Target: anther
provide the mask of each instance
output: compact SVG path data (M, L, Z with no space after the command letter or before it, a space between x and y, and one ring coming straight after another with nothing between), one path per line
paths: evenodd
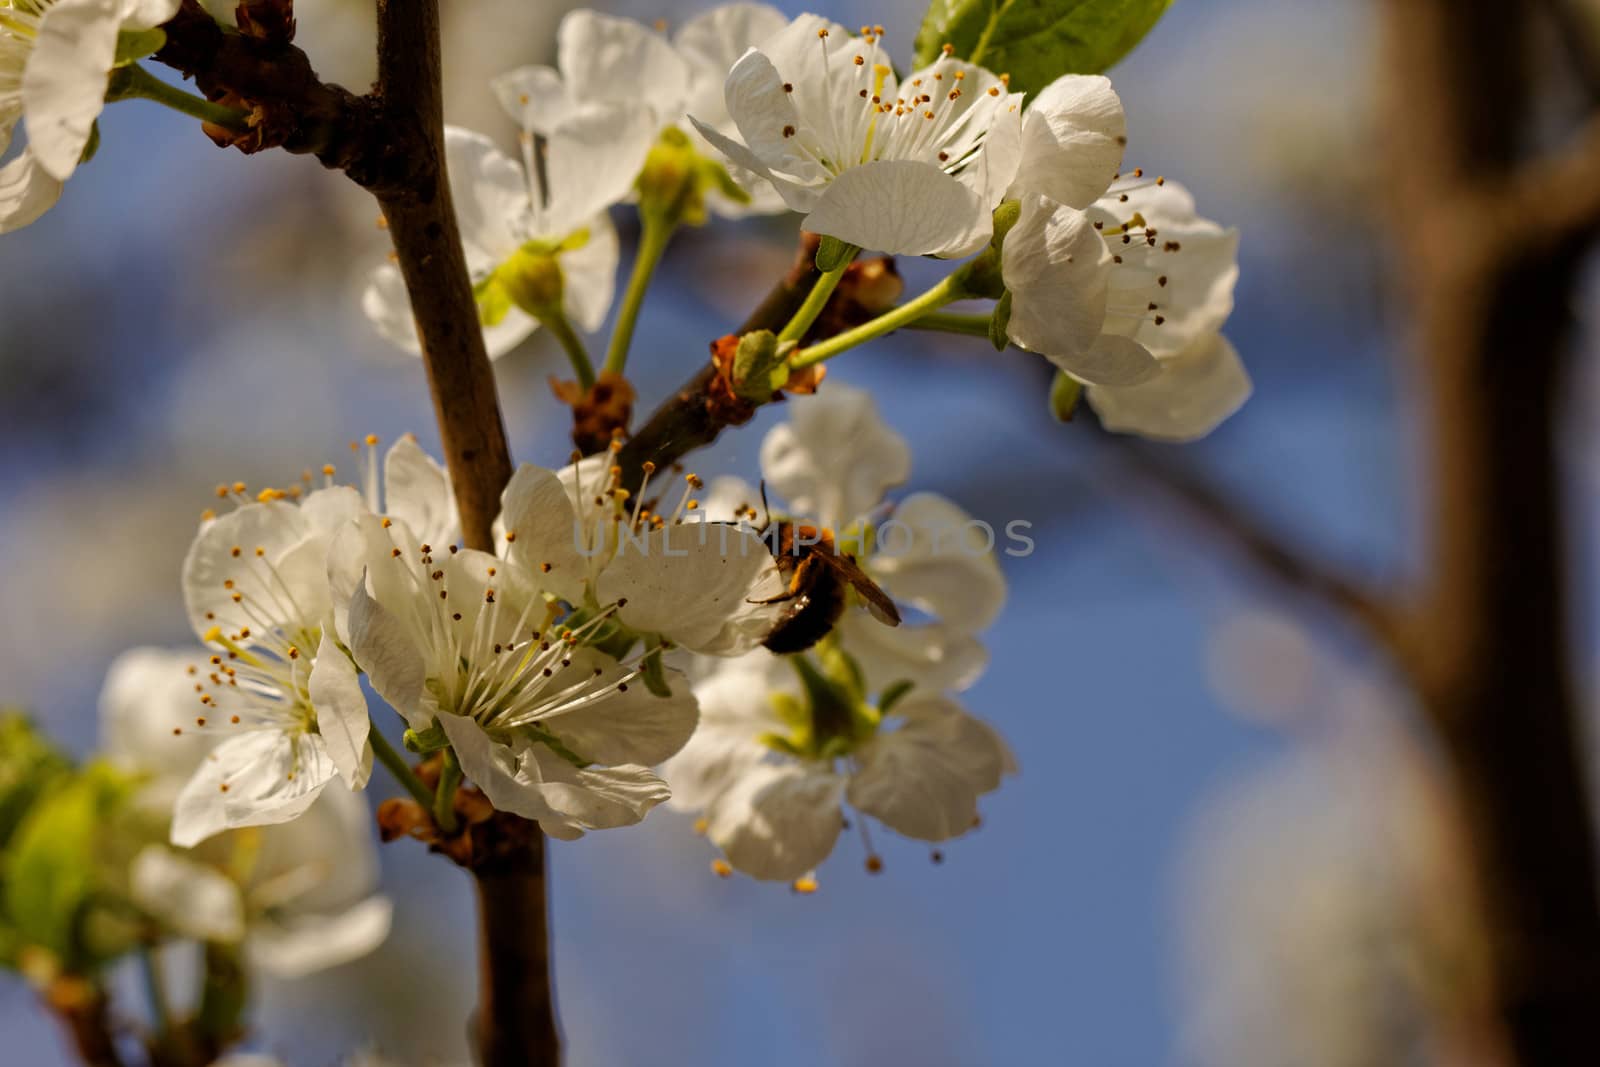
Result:
M711 869L716 876L725 879L731 877L733 870L731 866L725 859L718 857L711 862Z
M795 879L791 887L795 893L803 895L810 895L815 893L818 888L818 883L814 877L808 875Z
M882 859L877 854L870 854L865 861L865 868L868 873L875 875L881 873L884 865Z

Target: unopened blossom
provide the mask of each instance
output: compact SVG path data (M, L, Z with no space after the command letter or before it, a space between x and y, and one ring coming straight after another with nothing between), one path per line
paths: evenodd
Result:
M0 169L0 234L28 225L53 206L91 142L95 122L103 107L109 76L116 62L119 33L153 28L174 16L180 0L0 0L0 154L4 153L19 121L25 126L29 142L22 152Z
M1087 386L1091 405L1117 413L1118 428L1166 439L1187 439L1203 435L1240 406L1249 394L1249 382L1231 349L1216 336L1231 310L1237 273L1237 232L1198 216L1191 195L1177 183L1135 172L1114 182L1111 191L1081 211L1036 192L1023 195L1017 220L1004 239L1002 269L1010 304L1005 328L1012 343L1041 355Z
M212 837L191 850L150 843L133 858L128 883L133 900L175 934L199 940L241 944L251 964L279 977L295 977L354 959L372 950L387 936L392 909L389 900L378 893L377 857L366 802L348 790L324 791L301 817L287 824L231 830ZM171 815L173 801L208 754L204 731L189 730L193 675L188 672L202 650L138 648L123 654L110 668L100 699L102 748L110 761L141 778L138 807L163 824Z
M782 29L788 23L784 15L768 5L742 2L717 6L690 19L670 37L637 21L580 8L565 15L557 31L557 67L524 66L493 79L492 85L504 108L528 135L546 135L571 117L597 105L623 108L648 120L627 128L643 139L630 146L637 172L649 146L664 130L677 129L699 138L685 116L690 113L727 133L731 124L722 101L722 86L729 69L749 49ZM707 206L720 215L732 217L783 210L783 203L766 183L743 171L736 173L739 188L728 189L723 181L712 180L701 182ZM709 168L720 168L704 139L697 141Z
M419 732L441 727L464 771L496 807L538 821L550 835L571 840L588 830L633 824L668 796L666 785L646 768L676 752L694 731L696 702L681 678L662 670L670 695L652 694L637 662L625 663L583 643L604 627L606 614L576 621L545 593L540 572L482 552L421 542L403 520L367 515L341 532L333 550L333 573L356 576L354 586L337 594L349 604L344 624L347 643L377 692Z
M832 851L851 809L905 836L938 843L960 835L977 825L977 798L995 789L1016 765L999 735L949 698L928 690L913 690L893 701L869 702L847 669L818 669L807 654L780 658L759 650L746 657L723 661L695 686L703 718L694 739L662 769L674 789L673 805L702 813L704 831L735 868L760 879L794 880L815 869ZM869 847L869 870L882 863Z
M936 493L915 492L889 505L886 494L910 476L911 458L907 443L883 421L869 393L831 380L826 390L789 400L789 419L768 432L760 451L763 482L789 518L830 531L842 550L852 552L861 568L899 603L915 610L925 619L890 628L864 612L848 609L835 627L843 648L860 664L872 689L908 679L929 690L964 689L977 679L988 659L978 635L993 622L1006 598L1006 584L994 557L992 534L957 505ZM768 521L757 512L759 492L736 478L717 478L702 510L710 519L741 519L748 524Z
M649 143L649 117L620 105L597 105L580 110L544 134L544 155L536 161L533 136L523 135L521 163L511 158L483 135L457 127L446 127L446 159L465 252L490 356L499 356L511 350L551 316L562 316L578 329L592 332L600 327L612 300L618 259L617 237L606 208L627 196ZM410 302L400 268L391 262L376 269L362 297L363 310L384 338L410 351L421 352Z
M1008 92L1001 76L947 55L900 80L875 28L856 38L840 25L814 15L803 15L734 64L725 82L725 103L739 137L730 137L705 120L695 125L732 162L768 179L791 209L805 214L803 228L858 246L892 254L962 256L981 248L992 232L991 214L1015 175L1020 149L1022 96Z
M574 607L614 613L615 621L641 635L653 635L688 650L714 655L735 655L757 646L768 633L779 611L768 599L782 588L767 542L748 527L683 521L694 514L696 476L661 493L672 510L664 514L646 512L642 503L653 487L649 481L635 497L616 487L620 469L608 465L613 453L604 453L555 472L524 463L503 492L499 531L504 556L538 574L545 588Z
M389 450L380 481L371 437L363 490L332 483L333 467L324 468L328 485L311 491L268 489L231 512L205 520L183 563L183 592L191 624L210 654L191 664L193 719L172 729L202 733L216 742L176 801L172 830L173 843L188 846L226 828L288 821L301 815L336 776L351 788L363 787L371 772L368 711L355 666L339 642L335 628L344 605L336 605L329 585L330 547L337 531L381 505L452 536L456 522L444 472L407 436ZM244 496L244 486L221 486L223 497Z

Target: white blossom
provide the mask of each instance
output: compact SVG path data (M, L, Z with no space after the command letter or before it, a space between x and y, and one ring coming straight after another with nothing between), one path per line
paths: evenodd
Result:
M761 879L792 880L811 872L830 854L843 827L846 806L908 837L933 843L959 836L977 824L977 797L996 789L1004 775L1015 771L1014 760L996 732L945 696L915 689L883 713L837 685L827 700L808 699L788 671L788 665L814 670L805 657L776 657L760 652L722 663L696 686L703 720L693 740L662 769L674 789L673 805L703 812L705 832L733 867Z
M371 437L363 491L332 483L333 468L324 468L329 484L310 492L270 489L225 515L205 520L183 566L183 590L190 623L211 654L191 664L193 721L173 728L201 733L218 740L177 799L171 835L175 844L190 846L226 828L290 821L302 814L336 776L353 789L364 786L371 773L368 711L354 665L335 633L343 605L336 605L329 587L329 549L338 530L383 505L449 537L457 524L445 473L407 436L388 451L381 488Z
M648 120L628 128L643 133L643 143L634 147L641 162L650 143L665 129L676 128L697 138L702 154L710 155L710 147L686 119L689 113L726 132L732 132L721 88L730 68L750 48L783 29L788 20L774 8L763 4L741 2L717 6L696 16L681 26L671 39L637 21L582 9L571 11L563 19L557 33L557 67L524 66L493 79L492 85L506 112L529 134L548 134L574 115L596 105L621 107ZM771 186L739 168L732 168L735 179L750 197L747 203L724 194L715 184L708 187L707 204L718 214L730 217L785 210Z
M725 83L725 104L739 137L729 136L704 119L695 123L702 134L734 163L768 179L792 210L805 213L804 229L888 254L963 256L979 249L992 235L992 212L1016 174L1021 144L1021 96L1008 92L1001 78L983 68L945 56L899 80L877 31L855 38L842 26L814 15L803 15L734 64Z
M128 886L135 902L179 936L242 945L250 964L280 977L295 977L342 963L370 952L387 936L392 909L388 899L376 893L378 873L370 816L362 799L349 791L324 791L300 818L288 824L228 830L188 850L151 843L133 857ZM194 680L188 669L203 651L138 648L123 654L110 668L101 697L102 747L110 761L144 779L136 803L159 821L169 817L174 799L207 755L204 733L188 729Z
M669 795L664 783L646 769L677 751L695 728L696 704L685 682L664 671L673 694L659 697L649 692L636 664L622 664L582 641L601 632L608 614L577 623L540 587L541 576L513 560L419 541L404 520L366 515L339 533L330 568L348 605L343 636L376 691L418 731L441 726L467 775L497 808L537 820L550 835L569 840L588 830L633 824Z
M1057 367L1088 386L1088 400L1110 428L1166 440L1187 440L1202 436L1241 406L1251 386L1234 350L1218 334L1232 308L1236 278L1238 233L1197 215L1191 195L1177 183L1136 173L1113 184L1110 192L1082 211L1037 192L1024 193L1017 222L1005 236L1001 270L1012 301L1005 329L1013 344L1046 356Z
M500 528L504 555L539 574L545 587L575 607L613 611L618 622L641 634L656 635L691 651L732 656L755 647L767 635L779 609L761 602L782 588L767 544L751 529L684 522L693 482L682 491L674 514L646 516L641 508L649 483L634 498L616 488L609 452L555 472L524 463L503 492Z
M764 483L794 519L826 529L856 555L858 565L894 599L927 617L890 628L862 611L847 610L835 628L843 647L858 661L873 692L907 678L931 690L964 689L975 681L988 659L978 635L994 621L1005 601L1006 585L992 551L991 533L953 502L935 493L918 492L889 505L885 495L910 477L911 455L904 440L884 423L868 393L834 381L816 395L791 397L788 421L776 425L764 438L760 453ZM710 519L765 521L755 510L759 493L737 478L718 478L701 511Z
M0 234L28 225L53 206L90 143L96 119L101 112L121 32L150 29L174 16L180 0L0 0L0 155L9 145L15 125L22 121L28 136L28 146L0 169Z
M540 314L561 313L579 330L595 331L603 322L613 296L619 255L616 233L606 209L627 196L649 143L649 117L617 104L584 107L545 134L545 154L535 161L533 137L524 134L522 162L514 161L483 135L457 127L445 128L447 165L465 252L491 357L510 351L538 327ZM391 262L376 269L362 297L363 310L384 338L409 351L420 352L410 301L399 267Z

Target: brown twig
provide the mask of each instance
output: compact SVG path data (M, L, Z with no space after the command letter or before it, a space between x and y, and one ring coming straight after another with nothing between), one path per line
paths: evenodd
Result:
M1496 1010L1518 1065L1567 1065L1592 1058L1595 1007L1600 1004L1600 912L1594 834L1571 667L1564 572L1567 557L1556 445L1571 295L1582 250L1600 220L1599 157L1591 134L1576 152L1553 163L1518 167L1519 133L1527 126L1526 8L1485 0L1386 0L1390 132L1404 159L1393 181L1406 234L1417 341L1428 398L1430 569L1416 621L1419 693L1453 773L1484 914Z
M84 978L64 975L53 980L43 993L44 1003L64 1026L82 1063L87 1067L123 1067L123 1058L117 1050L109 1015L109 1005L103 989L97 983Z

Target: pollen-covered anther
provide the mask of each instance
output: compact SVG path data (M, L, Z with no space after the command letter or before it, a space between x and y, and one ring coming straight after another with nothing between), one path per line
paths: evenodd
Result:
M815 877L809 875L794 879L791 887L794 892L801 895L810 895L817 892L819 885Z
M506 543L513 543L516 539L516 532L507 530L504 536Z
M717 877L725 879L730 878L733 873L733 867L724 859L719 857L711 861L711 870Z
M865 861L865 868L868 873L876 875L882 872L884 865L882 858L876 854L869 854Z

